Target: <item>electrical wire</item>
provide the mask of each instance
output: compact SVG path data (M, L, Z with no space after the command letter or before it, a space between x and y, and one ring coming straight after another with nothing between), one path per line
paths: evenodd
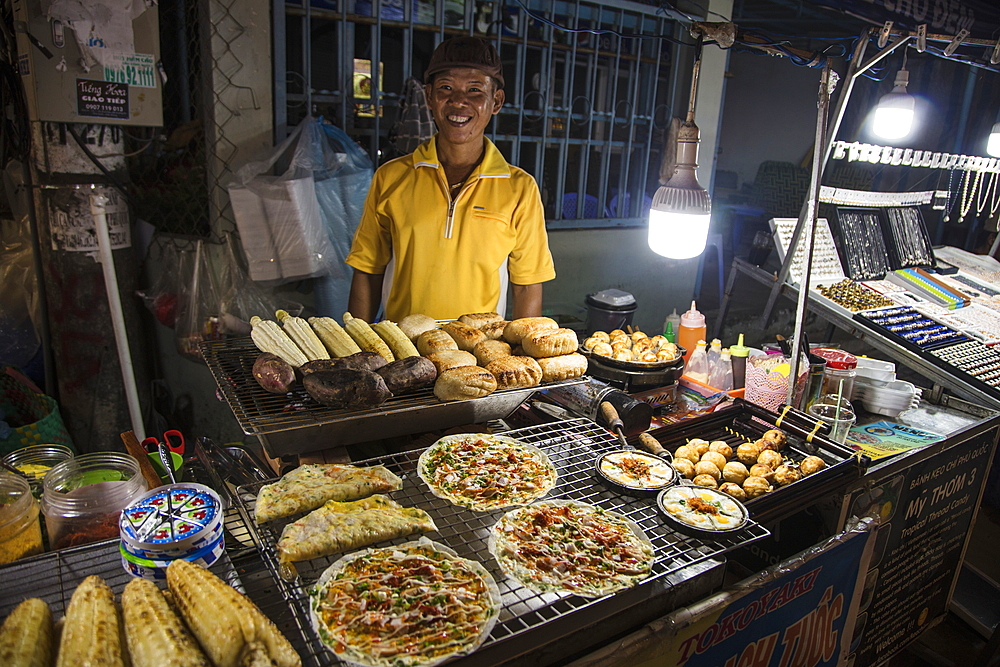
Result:
M558 24L548 19L533 12L520 0L514 0L523 9L527 16L538 22L567 33L602 35L600 34L611 34L626 39L662 39L671 43L691 47L695 44L686 42L664 35L629 34L610 29L569 28Z
M65 127L84 153L99 169L111 182L114 187L119 191L130 205L135 209L135 204L127 190L113 174L100 162L98 157L90 150L75 131L70 123L66 123Z

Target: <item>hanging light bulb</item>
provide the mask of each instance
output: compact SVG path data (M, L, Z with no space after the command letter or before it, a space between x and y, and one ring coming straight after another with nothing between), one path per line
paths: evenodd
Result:
M1000 122L996 122L993 126L988 139L987 150L988 155L995 157L1000 157Z
M696 172L700 132L694 121L694 108L701 61L701 37L700 37L693 71L691 93L686 121L681 124L677 137L676 156L676 165L672 176L658 188L652 200L648 224L648 244L651 250L662 256L674 259L688 259L698 256L704 251L708 235L711 215L710 197L706 190L698 183Z
M873 132L882 139L893 140L902 139L910 133L913 123L915 103L914 98L907 93L906 87L908 83L908 72L905 68L905 58L904 65L897 73L892 91L882 97L874 113L873 126Z

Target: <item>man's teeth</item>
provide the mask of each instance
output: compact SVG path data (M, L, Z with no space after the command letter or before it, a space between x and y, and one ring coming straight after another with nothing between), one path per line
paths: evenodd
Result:
M470 120L470 117L458 116L452 115L448 116L448 120L458 123L464 123Z

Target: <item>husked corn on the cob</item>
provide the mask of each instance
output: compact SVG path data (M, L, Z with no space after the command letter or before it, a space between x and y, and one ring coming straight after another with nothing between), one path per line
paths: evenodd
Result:
M388 320L383 320L375 324L370 327L386 342L396 359L400 359L413 356L419 356L419 353L411 340L407 337L396 323Z
M340 324L330 317L311 317L308 321L317 335L331 355L335 357L345 357L360 352L361 349Z
M210 663L180 618L176 615L154 582L136 577L127 584L122 594L121 601L126 640L133 667L211 667Z
M379 354L384 357L387 362L395 361L395 357L389 347L375 332L367 322L358 318L354 318L348 311L343 317L345 330L360 347L364 351L374 352Z
M262 614L253 603L206 569L179 558L167 567L167 581L174 600L186 622L215 667L240 667L246 664L246 659L260 653L249 644L260 643L265 647L270 660L279 667L301 667L301 660L289 643L273 623Z
M295 368L297 368L308 361L307 357L298 346L281 328L277 323L271 320L266 320L254 315L249 322L252 326L251 336L254 343L262 352L269 352L278 356Z
M12 611L0 628L0 665L7 667L50 667L53 659L53 618L49 607L42 599L32 598L23 601Z
M76 588L67 607L59 648L56 667L76 667L80 665L91 667L125 667L126 661L119 611L112 591L99 576L92 575L85 578Z
M276 310L276 317L282 325L285 332L298 346L309 360L329 359L330 355L307 321L300 317L291 316L286 310Z

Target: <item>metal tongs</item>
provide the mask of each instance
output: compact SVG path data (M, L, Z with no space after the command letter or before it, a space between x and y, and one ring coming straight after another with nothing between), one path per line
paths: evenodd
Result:
M628 444L624 431L624 425L614 406L609 402L605 401L600 404L600 415L607 425L617 436L624 449L631 450L636 449ZM672 462L673 458L672 454L667 450L651 435L647 431L639 434L639 448L668 462Z

